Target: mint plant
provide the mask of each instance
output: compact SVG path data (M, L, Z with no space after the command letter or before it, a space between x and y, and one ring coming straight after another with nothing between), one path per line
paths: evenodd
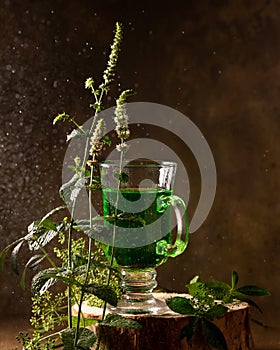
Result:
M213 347L218 350L227 350L228 348L224 335L216 325L211 321L215 318L223 317L228 310L229 306L237 301L244 301L260 310L259 306L250 298L253 296L257 297L270 295L269 291L261 287L254 285L246 285L237 288L238 280L238 276L237 272L233 271L232 276L232 281L231 285L220 281L202 282L198 276L194 277L187 286L191 298L179 297L173 297L166 300L168 307L173 311L182 314L194 317L192 321L181 330L180 338L189 342L195 333L200 331L207 342Z
M18 256L23 246L27 247L32 254L26 263L20 278L20 285L24 289L27 270L39 270L32 279L33 302L31 324L33 328L32 334L21 332L17 338L24 348L30 350L42 350L63 348L69 350L89 350L94 346L98 350L101 342L87 326L95 322L99 322L100 328L112 326L139 328L140 326L137 322L115 315L106 315L106 303L116 306L121 292L119 286L119 273L117 268L113 266L114 254L113 248L108 262L100 248L95 247L94 232L103 228L100 224L104 217L93 217L91 207L94 191L100 189L100 179L97 174L98 158L105 145L111 145L111 141L106 134L106 121L98 115L104 107L103 102L109 91L114 79L122 38L122 26L117 22L115 34L108 62L103 74L103 78L101 84L96 84L92 76L85 81L85 88L89 90L95 100L89 105L94 112L93 120L89 130L84 130L83 126L79 125L74 118L65 112L58 114L53 121L53 125L62 122L69 122L74 125L74 129L67 137L67 141L76 138L84 138L86 142L82 159L76 157L72 166L73 176L69 181L61 186L59 193L65 204L52 210L42 218L31 223L28 227L26 234L10 244L0 253L0 268L3 268L6 257L10 253L12 267L15 273L19 274L18 263ZM120 170L124 154L128 148L126 141L130 135L125 105L127 98L133 94L133 90L123 90L117 100L115 112L116 132L120 142L116 147L120 155ZM74 221L77 199L82 189L86 189L88 193L89 217L79 221ZM85 300L103 308L102 320L85 320L82 311L82 305ZM73 303L78 305L78 312L77 317L73 317L72 312ZM70 217L63 217L67 205L70 212ZM42 262L49 267L40 269ZM50 242L55 242L55 248L50 247ZM53 221L54 217L61 217L59 221Z

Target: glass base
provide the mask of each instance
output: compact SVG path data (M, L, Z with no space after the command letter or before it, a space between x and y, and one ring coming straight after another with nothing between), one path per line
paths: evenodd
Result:
M130 295L124 295L122 299L121 299L116 307L109 306L108 308L109 312L124 315L132 315L149 314L153 314L160 315L165 313L171 310L167 306L165 302L157 299L151 294L150 296L139 294L132 294Z
M170 310L167 306L165 302L160 300L156 299L152 293L153 289L157 286L156 277L156 272L154 268L150 268L139 270L127 269L123 268L122 271L123 280L121 285L125 292L121 299L118 303L117 307L108 306L109 312L125 315L154 314L163 314Z

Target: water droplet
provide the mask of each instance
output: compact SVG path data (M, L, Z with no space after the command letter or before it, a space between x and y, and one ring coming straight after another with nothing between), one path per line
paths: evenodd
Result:
M56 88L57 88L58 84L57 80L56 79L53 83L53 87Z

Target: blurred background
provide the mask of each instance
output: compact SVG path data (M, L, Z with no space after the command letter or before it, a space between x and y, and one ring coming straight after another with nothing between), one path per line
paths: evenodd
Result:
M169 106L188 116L203 133L213 153L217 170L217 189L215 201L206 221L190 238L190 244L186 252L158 269L158 284L168 289L185 292L185 284L197 273L204 281L216 279L230 282L232 270L238 271L241 284L256 284L271 290L271 297L256 300L263 310L263 315L252 309L252 317L267 325L267 329L253 324L253 334L257 349L280 349L279 295L280 291L279 262L280 169L279 165L280 141L280 2L265 0L254 1L240 0L200 0L174 1L166 5L158 1L151 2L71 0L40 1L0 0L0 126L0 249L25 233L28 225L61 203L58 192L61 182L62 163L67 148L66 135L72 129L66 122L52 126L53 116L64 111L76 117L80 125L92 115L89 106L92 101L89 92L84 89L84 80L92 75L99 82L107 62L116 21L123 22L124 39L115 81L119 89L133 88L138 93L130 101L153 102ZM31 302L29 289L22 291L19 286L19 277L14 274L8 263L0 274L0 349L11 349L17 344L14 338L20 330L28 328ZM196 186L190 197L189 209L192 216L199 196L199 180L189 178ZM119 91L115 90L106 107L112 107ZM170 144L183 159L184 153L170 140ZM190 170L191 175L199 177L199 172ZM150 133L151 138L157 134L156 127ZM27 259L23 253L22 264Z

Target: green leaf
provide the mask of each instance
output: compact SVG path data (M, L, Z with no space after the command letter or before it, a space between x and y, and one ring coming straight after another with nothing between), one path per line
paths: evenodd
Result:
M199 317L195 317L190 323L184 327L183 328L181 332L180 338L182 339L186 338L189 342L195 333L197 329L199 322Z
M238 273L235 271L233 271L232 274L232 288L233 290L236 286L238 282Z
M237 291L249 296L269 296L270 294L271 293L267 290L261 287L254 285L245 285L247 286L243 286L237 289Z
M47 229L53 230L56 231L57 229L56 224L50 220L49 219L45 219L45 220L38 222L39 225Z
M2 270L4 266L5 261L7 254L8 254L11 247L12 246L8 246L3 250L1 251L0 256L0 270Z
M129 179L129 175L126 173L122 171L118 172L115 172L114 176L122 183L127 183Z
M233 297L241 301L247 302L250 306L252 306L256 308L262 313L262 311L260 307L252 300L246 295L242 293L237 291L233 291L232 294Z
M194 282L193 280L193 282L185 286L189 289L188 290L189 294L193 296L195 296L201 289L202 288L204 287L204 283L200 282Z
M200 277L197 275L195 276L190 280L189 284L193 284L199 282L201 282Z
M29 248L31 251L38 250L42 247L46 246L50 241L58 235L59 231L46 228L41 225L44 222L46 222L46 220L38 222L34 222L28 226L28 235L25 237L28 242Z
M5 261L6 258L8 253L9 253L10 249L18 244L23 241L24 243L25 239L25 236L18 239L11 243L3 249L0 253L0 270L3 269Z
M111 146L112 142L110 138L108 138L110 137L106 135L104 136L103 136L102 140L109 146Z
M99 112L103 109L102 108L100 103L92 103L94 104L90 104L90 108L92 108L96 110L98 112Z
M99 324L103 326L116 327L133 329L141 329L142 327L138 322L128 318L122 316L117 314L108 314L103 322L102 322Z
M62 185L59 191L61 197L67 205L69 205L73 206L74 203L80 192L83 188L85 188L86 179L85 177L81 177L77 174L74 174L72 178L66 183Z
M223 305L219 304L220 305L216 305L204 313L204 317L208 318L209 319L218 318L224 316L228 309L228 308Z
M64 345L63 349L66 350L90 350L95 342L96 341L96 337L94 333L90 330L86 328L80 328L79 331L79 336L77 344L77 347L75 347L75 335L76 331L75 327L70 329L66 329L60 332L60 336L63 344Z
M223 334L217 326L213 323L205 319L202 319L202 333L208 343L216 349L219 350L228 350L227 344Z
M21 276L20 283L21 288L24 289L25 289L25 283L27 268L33 268L37 266L41 261L45 259L45 255L34 255L36 256L32 256L25 265L23 272Z
M77 344L78 349L85 350L90 350L95 342L96 341L96 337L94 333L89 329L85 328L80 328L79 337Z
M81 286L79 282L77 281L70 275L72 272L66 269L61 267L62 268L52 268L46 269L41 271L33 277L31 286L33 294L37 294L42 295L47 289L58 281L61 281L67 284L73 284L79 286Z
M187 298L179 297L175 297L171 298L166 299L166 303L171 310L177 313L188 315L196 315L196 311L189 300Z
M11 263L13 271L17 274L19 274L18 269L17 261L18 255L19 252L24 242L25 241L20 241L13 249L12 253L11 254Z
M75 350L74 344L75 334L75 328L70 328L72 329L66 329L60 332L60 336L63 344L64 345L63 350Z
M211 295L215 297L216 299L221 300L226 296L230 294L231 290L231 286L224 282L216 281L211 281L205 283L206 288L208 288Z
M67 142L74 138L79 139L87 138L88 137L88 133L81 129L82 128L78 128L73 130L72 131L71 133L67 135Z
M87 293L88 293L92 294L114 306L117 306L118 298L116 293L110 286L100 285L96 283L92 283L83 286L83 290Z
M210 281L205 283L206 287L214 290L229 291L231 288L231 286L224 282L218 281Z

